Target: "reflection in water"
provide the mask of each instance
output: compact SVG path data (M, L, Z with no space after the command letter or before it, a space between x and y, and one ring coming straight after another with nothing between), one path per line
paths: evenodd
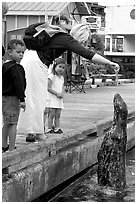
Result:
M133 149L133 150L127 153L126 164L126 177L127 187L124 193L124 194L119 193L115 193L111 191L107 191L107 195L103 193L104 192L100 190L98 185L97 182L97 174L91 175L90 176L90 171L85 178L82 178L77 181L74 185L72 185L68 188L53 201L56 202L80 202L84 201L93 202L135 202L135 149Z

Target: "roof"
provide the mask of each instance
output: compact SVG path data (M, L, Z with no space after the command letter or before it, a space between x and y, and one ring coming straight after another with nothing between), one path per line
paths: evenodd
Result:
M44 15L46 14L46 10L48 15L58 15L67 7L70 2L38 2L7 2L9 7L9 9L7 13L7 15Z

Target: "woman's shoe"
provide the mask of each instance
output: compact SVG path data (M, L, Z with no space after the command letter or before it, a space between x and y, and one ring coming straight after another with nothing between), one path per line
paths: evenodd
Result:
M44 133L46 134L48 130L46 132L46 127L44 125ZM53 132L55 128L53 124L52 127Z
M47 130L46 134L50 134L55 132L54 131L53 129L48 129L50 130Z
M9 144L8 147L4 148L6 147L3 148L2 146L2 153L7 152L10 152L9 148ZM14 150L17 149L15 146ZM7 150L7 148L8 148L8 149ZM5 150L6 148L6 151ZM12 151L13 151L13 150L12 149Z
M2 153L6 152L9 148L9 144L7 147L2 147Z
M64 133L63 132L60 128L56 130L54 128L54 133L60 134Z
M26 142L36 142L36 139L35 134L33 134L29 133L26 138Z

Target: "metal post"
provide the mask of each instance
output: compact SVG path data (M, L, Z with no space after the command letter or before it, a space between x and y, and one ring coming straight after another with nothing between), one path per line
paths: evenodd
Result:
M118 87L118 71L115 71L116 77L116 84Z
M45 22L49 21L48 20L48 3L49 2L45 3Z
M2 21L2 43L4 46L7 51L7 23L5 19L5 17Z

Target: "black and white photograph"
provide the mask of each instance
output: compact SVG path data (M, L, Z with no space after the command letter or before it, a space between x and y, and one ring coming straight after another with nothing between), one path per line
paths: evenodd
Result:
M2 19L2 70L1 74L2 82L1 86L2 94L1 120L2 128L2 183L1 202L109 202L135 202L135 0L91 0L86 2L62 1L41 1L5 1L1 2Z

